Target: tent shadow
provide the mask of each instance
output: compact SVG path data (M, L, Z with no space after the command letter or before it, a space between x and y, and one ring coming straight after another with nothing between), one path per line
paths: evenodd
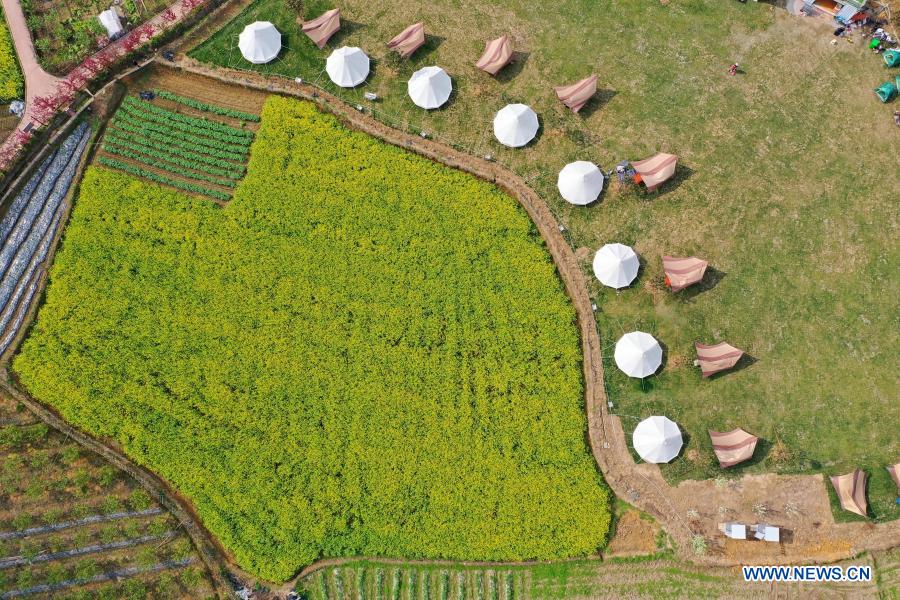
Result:
M494 76L497 81L503 83L507 83L516 77L523 69L529 58L530 54L529 52L513 51L510 63L505 66Z
M694 174L694 170L687 166L679 163L676 167L674 174L669 180L665 182L654 192L644 192L648 195L662 195L673 191L677 189Z
M707 378L710 381L726 377L730 374L738 372L750 367L758 361L757 358L745 352L735 365L734 367L714 374Z
M770 452L774 444L770 441L762 438L758 438L755 450L752 456L747 460L725 470L733 475L742 476L747 469L763 462L767 459Z
M409 58L412 64L419 66L428 59L429 60L433 54L445 40L445 37L430 34L426 34L424 44L417 49Z
M690 301L700 294L713 289L723 280L727 273L710 266L708 266L701 281L693 285L686 288L675 294L678 298L684 301Z
M653 377L658 376L666 369L668 360L669 353L669 349L667 344L654 335L656 339L662 350L661 364L658 369L654 372Z
M589 100L576 115L584 118L588 118L607 104L617 95L617 91L609 89L602 89L598 88L594 95Z
M681 431L682 439L682 445L679 451L678 455L669 462L671 463L678 459L682 459L686 453L688 447L689 447L692 437L690 433L686 430L680 426L677 428Z
M368 27L369 26L365 24L344 19L342 15L340 25L340 29L332 35L323 51L327 51L330 49L337 49L347 44L343 43L346 38Z
M439 113L448 109L452 106L455 100L458 95L458 91L456 82L451 76L451 81L452 85L450 93L447 100L440 106L436 108L432 109L423 109L427 113Z

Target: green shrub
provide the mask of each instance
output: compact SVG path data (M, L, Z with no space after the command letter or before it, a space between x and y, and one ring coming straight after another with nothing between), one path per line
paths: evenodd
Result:
M98 469L97 479L100 484L105 487L108 487L112 485L117 481L119 473L116 469L109 465L104 465Z
M101 512L105 514L111 514L124 511L125 507L121 499L111 495L108 496L101 502L100 507Z
M179 578L181 582L186 588L190 589L197 588L203 580L203 576L196 568L188 567L181 572Z
M63 449L60 453L60 458L64 465L73 465L81 456L81 452L79 447L73 444L65 447Z
M134 511L141 511L146 510L152 505L152 501L149 495L143 489L135 489L131 494L128 501L129 504Z
M31 393L92 434L115 439L135 461L156 471L192 501L205 524L246 569L269 580L283 579L320 556L375 555L493 560L550 559L591 553L604 543L609 525L608 496L586 444L580 345L572 307L535 227L520 206L496 187L351 130L308 103L272 96L266 103L246 174L226 210L104 168L88 168L36 322L13 368Z
M62 518L64 514L64 510L58 507L54 507L48 509L43 512L41 516L42 520L45 524L53 524L59 522Z
M16 531L21 531L30 527L33 521L32 516L26 513L18 513L12 520L11 524Z

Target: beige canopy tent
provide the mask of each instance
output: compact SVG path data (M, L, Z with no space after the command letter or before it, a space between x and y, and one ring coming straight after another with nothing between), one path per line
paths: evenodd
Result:
M597 88L597 75L593 75L567 86L554 87L558 99L575 113L579 112L595 93Z
M867 503L865 494L867 477L864 471L857 469L850 473L838 476L834 476L830 478L832 484L843 509L857 514L864 517L867 517Z
M704 345L699 343L695 343L695 347L698 357L697 364L701 369L702 377L708 377L718 372L732 368L740 359L744 355L743 351L730 345L726 342L722 342L714 345Z
M331 9L318 17L309 21L304 22L301 29L320 49L324 47L332 35L340 29L340 9Z
M493 75L495 75L505 66L510 62L513 52L507 36L505 35L499 38L487 42L484 53L476 64L478 68Z
M707 261L696 257L679 257L663 256L662 261L665 274L665 284L670 287L673 292L677 292L689 286L701 281L708 265Z
M737 428L728 432L719 432L708 430L710 436L714 452L722 468L727 468L751 458L754 452L758 438L740 428Z
M425 43L424 25L421 21L409 26L387 43L389 49L397 51L402 58L406 58L413 54L415 51Z
M887 469L895 483L900 488L900 463L898 463L887 467Z
M675 155L663 153L659 153L654 156L643 161L632 162L632 166L635 170L640 179L646 186L648 190L652 191L656 189L673 175L676 167L677 159Z

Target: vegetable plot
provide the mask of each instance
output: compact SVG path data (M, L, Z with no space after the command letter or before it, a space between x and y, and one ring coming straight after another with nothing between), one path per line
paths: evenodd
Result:
M128 95L123 101L113 120L104 139L103 154L97 159L100 164L156 182L223 201L230 200L230 190L244 174L247 157L254 135L252 131L237 128L216 120L180 114ZM171 94L159 93L160 97L183 103L199 110L207 110L217 115L209 105ZM234 113L226 108L217 112Z
M491 185L350 130L311 104L273 96L267 101L247 172L225 210L101 166L89 169L53 271L47 299L14 367L25 387L80 427L116 440L132 458L157 472L192 501L203 521L246 569L268 580L284 580L318 557L358 555L504 560L551 559L592 553L605 543L610 517L608 494L586 445L580 348L573 309L535 227L515 201ZM429 582L430 595L442 588Z

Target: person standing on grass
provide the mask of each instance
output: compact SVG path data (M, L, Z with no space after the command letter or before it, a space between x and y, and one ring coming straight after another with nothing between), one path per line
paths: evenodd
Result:
M729 74L733 76L736 75L739 68L739 63L735 63L730 66L729 70Z

